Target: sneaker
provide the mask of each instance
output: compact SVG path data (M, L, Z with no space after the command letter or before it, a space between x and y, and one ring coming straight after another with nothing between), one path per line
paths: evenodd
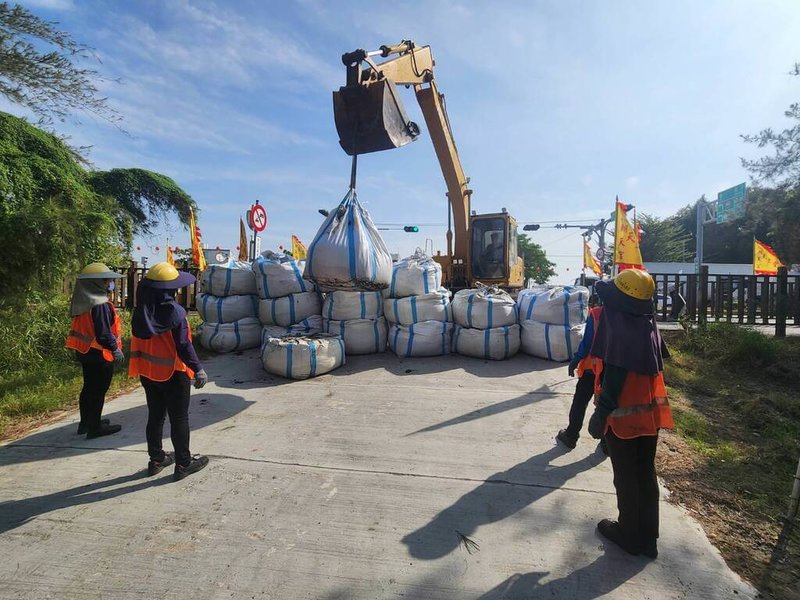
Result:
M577 442L577 438L573 438L567 434L566 429L561 429L555 438L571 450L575 449Z
M118 432L122 429L121 425L116 424L114 425L105 424L101 424L100 428L95 430L90 430L87 434L86 439L93 439L113 434Z
M78 429L77 432L78 435L83 435L87 433L88 429L83 423L79 423ZM110 419L106 418L102 418L104 419L101 419L101 425L109 425L110 423Z
M608 519L603 519L598 523L597 528L601 535L617 545L626 552L633 555L639 555L639 549L633 547L624 541L624 537L620 529L618 522Z
M151 459L148 464L148 476L152 476L156 475L162 471L166 467L174 463L174 459L173 455L165 453L164 458L160 461L156 461Z
M176 464L174 474L174 480L178 481L183 479L189 475L199 471L206 467L209 461L208 457L199 455L196 455L191 457L190 463L186 465L182 465Z

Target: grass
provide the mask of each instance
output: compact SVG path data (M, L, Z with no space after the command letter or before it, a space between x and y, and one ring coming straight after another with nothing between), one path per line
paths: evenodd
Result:
M665 452L660 453L659 466L674 497L696 515L731 566L767 593L779 598L798 598L797 582L800 571L800 540L795 525L784 521L800 449L800 399L797 392L800 379L800 338L777 339L729 324L710 324L705 330L691 329L685 332L664 332L673 356L665 366L676 427L673 435L664 436Z

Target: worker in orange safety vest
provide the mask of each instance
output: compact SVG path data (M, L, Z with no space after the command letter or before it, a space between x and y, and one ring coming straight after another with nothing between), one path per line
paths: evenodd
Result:
M612 463L619 515L617 520L603 519L598 524L599 533L631 554L642 554L654 560L658 555L657 542L659 526L659 491L655 469L655 457L659 429L674 427L663 378L663 359L668 353L656 325L653 300L655 284L651 276L643 270L629 269L621 272L611 281L596 283L595 288L604 306L603 314L594 337L591 354L603 359L603 373L595 411L589 422L589 433L597 439L605 438Z
M65 346L75 351L76 358L81 364L83 375L83 384L79 398L80 421L76 432L91 439L116 433L121 430L121 425L111 425L109 419L102 419L105 396L110 386L114 372L114 363L122 363L124 359L122 347L120 318L107 295L114 289L114 280L122 276L102 263L96 262L88 265L78 274L72 297L70 309L72 322Z

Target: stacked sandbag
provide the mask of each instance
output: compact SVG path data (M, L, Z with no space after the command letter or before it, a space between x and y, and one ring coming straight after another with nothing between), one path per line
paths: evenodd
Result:
M379 353L385 351L387 342L387 324L383 314L383 297L380 291L334 291L327 294L322 308L323 320L323 331L340 336L343 340L346 353L350 355Z
M522 352L545 359L562 362L571 360L580 343L588 311L589 290L581 286L565 286L542 289L521 290L517 300L521 328L521 342Z
M204 270L200 278L200 292L197 297L197 309L204 322L201 331L200 342L205 348L218 352L229 352L258 347L260 336L260 326L254 329L254 323L258 323L258 301L255 278L248 262L231 261L224 265L211 265Z
M410 357L435 356L451 353L453 327L449 291L441 287L441 266L417 248L416 253L397 262L393 268L391 282L387 292L389 296L384 301L384 313L390 324L388 340L390 350L402 358Z
M324 374L337 368L345 363L345 350L343 341L339 336L321 333L301 336L291 336L266 338L262 345L261 354L262 363L265 370L270 373L291 379L304 379Z
M520 328L517 322L517 306L509 294L497 288L483 286L476 289L460 290L455 296L452 303L453 316L456 323L453 342L453 350L460 354L484 359L503 360L510 358L518 352L520 345Z

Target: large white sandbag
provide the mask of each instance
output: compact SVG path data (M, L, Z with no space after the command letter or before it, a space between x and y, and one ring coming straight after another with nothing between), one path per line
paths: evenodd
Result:
M387 324L384 316L376 319L361 319L344 321L323 319L323 330L327 333L339 335L344 340L345 348L347 355L371 354L385 352L387 341Z
M258 292L261 298L277 298L296 293L309 292L316 290L313 282L303 279L302 272L304 265L303 261L296 261L285 254L280 255L271 251L265 251L252 263L252 269L255 275Z
M200 343L205 348L217 352L229 352L259 347L261 332L261 325L256 318L250 317L231 323L205 323L201 326L200 335Z
M201 292L219 297L235 295L255 295L257 291L255 277L250 264L246 262L232 260L223 265L209 265L202 273L200 279Z
M267 372L280 376L292 379L304 379L327 373L345 364L345 353L343 341L338 336L326 334L314 334L316 335L266 339L261 349L261 357L264 368Z
M456 324L453 340L453 349L456 353L472 357L495 360L503 360L512 357L520 350L520 328L518 324L514 324L490 329L480 329L466 328Z
M350 190L336 209L332 209L308 249L308 255L304 276L317 284L322 291L345 290L380 290L389 286L392 270L392 259L378 231L367 212L358 201L354 190Z
M366 292L337 291L326 294L322 312L326 319L333 320L375 319L383 315L383 298L380 291Z
M455 326L451 323L446 321L423 321L408 326L393 324L389 327L388 344L390 349L399 357L414 357L437 356L451 353L452 333Z
M448 290L440 289L439 291L431 294L412 296L401 298L388 298L384 300L384 314L389 322L407 325L428 321L452 321L453 319Z
M258 313L258 298L254 295L241 296L241 295L222 297L213 296L209 294L198 294L196 303L198 312L204 322L213 323L230 323L248 317L256 317Z
M577 286L565 286L542 290L530 289L521 290L517 299L520 321L532 320L555 325L578 325L586 321L588 310L589 291L587 287Z
M571 327L567 325L554 325L531 320L522 320L521 348L524 353L538 357L561 362L571 360L580 343L583 333L583 325L576 325Z
M400 298L409 296L431 294L440 288L442 279L442 266L418 248L414 254L395 263L392 270L392 276L389 288L389 297Z
M259 319L263 325L278 325L284 327L288 327L301 321L313 315L321 313L321 302L319 294L315 292L304 292L278 298L260 299L259 304Z
M483 329L488 329L517 324L517 306L509 294L495 287L481 287L476 289L467 289L457 292L452 302L453 315L455 322L464 327Z
M283 327L275 325L264 326L262 329L261 340L262 346L269 337L304 336L311 335L322 332L323 326L323 320L321 315L313 315L300 322L287 327Z

